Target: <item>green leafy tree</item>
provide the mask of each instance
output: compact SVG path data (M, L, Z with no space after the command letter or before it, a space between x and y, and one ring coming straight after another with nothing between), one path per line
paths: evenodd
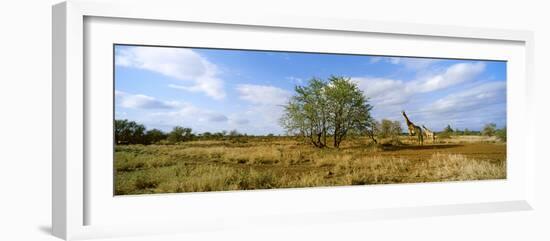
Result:
M485 125L482 131L482 134L486 136L494 136L496 131L496 124L494 123L489 123Z
M192 132L192 129L190 128L184 128L184 141L189 141L193 140L195 136Z
M158 129L151 129L146 132L145 137L146 141L148 144L152 144L160 142L161 140L165 140L167 137L167 135L162 131Z
M392 140L394 140L398 139L402 132L402 130L401 125L399 121L392 121L387 119L383 119L380 124L377 137L382 138L392 138Z
M192 140L194 136L192 133L192 129L190 128L186 128L179 126L177 126L173 128L173 129L168 135L168 141L174 143L188 141Z
M212 137L214 135L210 132L204 132L203 134L202 132L202 137L206 139L208 139Z
M284 108L284 114L281 120L281 124L289 133L302 136L306 138L315 146L321 148L326 147L328 137L332 136L334 147L338 148L347 135L353 133L365 133L372 123L372 119L370 115L371 106L367 103L367 100L362 91L348 78L332 76L326 81L315 78L311 79L307 86L295 86L295 94Z
M213 134L213 138L214 137L218 139L224 138L223 137L225 134L222 132L217 132Z
M445 139L449 138L454 134L454 130L452 129L450 125L447 125L442 132L438 134L438 138Z
M241 136L241 132L240 134L237 130L231 130L228 135L231 137L237 137Z
M348 78L333 76L329 78L325 93L328 101L329 120L333 134L334 147L338 147L347 134L351 132L363 132L364 130L370 123L371 116L370 115L371 105L367 103L367 99L357 85Z
M129 121L125 119L123 120L115 120L115 134L115 142L118 144L146 144L145 135L145 126L137 123L134 121Z
M282 126L286 129L289 134L299 135L308 138L313 145L321 148L327 146L327 138L329 125L328 122L328 114L327 109L328 105L325 90L326 92L327 83L320 79L314 78L309 81L308 86L295 86L295 94L284 108L284 114L280 121Z
M447 128L446 126L443 132L448 133L453 133L454 131L449 124L448 126L447 124Z
M495 132L495 136L501 140L501 141L506 142L507 140L507 133L506 128L507 130L506 125L504 128L500 129L499 129Z

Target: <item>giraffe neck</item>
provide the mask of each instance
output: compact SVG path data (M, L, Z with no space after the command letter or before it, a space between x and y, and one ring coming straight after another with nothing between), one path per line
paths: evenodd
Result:
M406 120L408 126L412 126L410 125L414 126L414 125L409 119L405 113L403 113L403 115Z
M433 132L431 130L427 128L423 125L422 127L424 128L426 132Z

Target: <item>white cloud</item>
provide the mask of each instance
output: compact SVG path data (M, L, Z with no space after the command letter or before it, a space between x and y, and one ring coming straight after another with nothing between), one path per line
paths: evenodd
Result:
M455 64L446 69L444 72L433 76L429 76L423 79L414 82L409 88L414 88L410 91L419 92L429 92L445 88L454 85L473 80L476 77L484 71L485 66L481 61L476 63L461 63Z
M485 67L483 63L480 62L476 63L461 63L452 65L443 71L439 73L428 75L416 80L408 81L381 78L359 77L352 78L364 92L367 97L371 98L371 100L376 106L383 107L395 105L400 105L409 102L414 95L444 89L462 83L475 80L478 75L482 73Z
M401 62L401 58L399 57L388 57L387 59L389 60L387 61L393 64L400 64Z
M126 119L128 115L128 113L126 112L115 111L115 118L118 119Z
M223 99L225 96L225 92L219 88L224 85L222 79L207 77L201 77L199 82L195 83L195 85L187 86L170 84L169 87L171 88L183 90L191 92L202 92L211 97L215 99Z
M403 81L397 80L378 78L358 77L360 78L352 78L352 80L356 82L361 90L363 90L365 95L378 105L393 105L406 103L411 93L408 92L406 85Z
M383 60L384 60L385 57L371 57L369 62L372 64L377 63Z
M390 58L393 60L389 61L394 64L401 64L405 66L405 68L412 70L421 70L425 69L429 66L441 61L441 60L437 59L425 58L410 58L400 57L398 58Z
M115 64L121 66L148 70L189 83L186 85L176 85L181 89L194 92L201 92L215 99L222 99L226 96L223 87L223 81L218 77L218 67L199 54L192 50L183 48L141 47L127 47L118 51L115 60Z
M231 119L230 122L235 125L245 125L250 123L250 120L245 118L233 118L235 119Z
M150 115L167 120L174 125L182 125L182 122L190 125L194 122L227 122L228 118L224 115L216 112L201 108L200 108L188 103L179 103L178 108L172 111L159 112L153 113Z
M439 99L422 111L425 111L431 113L445 114L446 113L459 113L477 110L486 106L499 103L505 103L506 99L506 82L488 82L467 90L449 95Z
M234 124L241 125L247 124L247 128L257 133L267 133L265 132L279 133L283 132L283 130L279 123L280 118L283 114L283 107L280 105L252 105L247 110L240 114L241 118L247 120L240 123L234 122Z
M370 59L370 63L376 63L381 62L390 63L396 65L403 65L406 69L413 70L421 70L425 69L431 65L441 61L441 60L437 59L427 58L403 57L388 57L381 56L377 57L373 57Z
M219 114L210 114L210 117L208 119L209 121L214 122L224 122L228 121L228 119L225 115Z
M240 95L240 99L248 101L254 104L267 105L281 105L287 102L291 95L289 91L279 88L273 86L261 85L243 84L236 87Z
M177 104L173 102L166 102L158 100L155 98L150 96L139 94L131 94L116 90L115 89L115 94L116 100L121 107L135 109L171 109L175 108Z
M282 129L279 124L279 119L283 113L283 105L287 103L292 94L291 92L277 87L266 85L261 85L243 84L236 87L241 99L244 100L252 104L246 111L242 113L240 118L246 118L246 121L240 122L234 122L234 124L241 125L248 124L247 128L259 133L267 131L272 132L282 132Z

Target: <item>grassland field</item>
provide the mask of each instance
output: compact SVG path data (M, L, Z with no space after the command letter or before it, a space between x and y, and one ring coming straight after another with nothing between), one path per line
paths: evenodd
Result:
M506 144L498 141L494 138L479 136L455 136L435 143L425 142L423 146L418 145L405 136L400 137L401 145L384 145L371 143L369 139L361 137L345 140L340 149L332 148L317 149L296 137L238 137L221 140L199 140L170 145L116 145L115 150L115 195L188 192L265 189L376 184L433 182L499 179L506 179Z

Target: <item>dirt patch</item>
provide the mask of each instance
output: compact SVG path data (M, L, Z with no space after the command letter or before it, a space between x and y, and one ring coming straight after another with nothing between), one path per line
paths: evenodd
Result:
M460 154L475 159L504 160L506 159L506 145L502 144L478 143L469 143L465 144L429 144L421 146L406 145L402 146L394 146L386 148L382 152L378 153L382 156L401 157L405 158L424 159L428 159L434 154L438 153L445 154Z

